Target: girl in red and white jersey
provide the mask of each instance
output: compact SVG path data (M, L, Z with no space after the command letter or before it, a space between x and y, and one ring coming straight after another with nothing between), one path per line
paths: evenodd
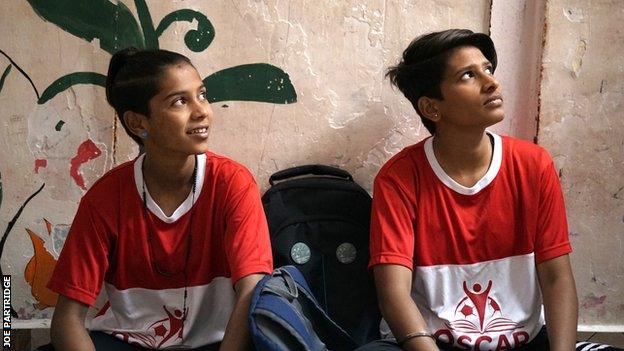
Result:
M493 74L497 64L496 50L489 36L468 30L452 29L420 36L407 47L399 64L389 69L388 76L412 104L432 136L401 151L384 165L375 179L371 229L371 260L382 313L386 322L382 331L388 339L365 346L362 350L542 350L571 351L575 346L578 301L568 255L571 251L563 197L553 162L545 150L532 143L489 132L485 129L504 119L504 99L501 86Z
M213 115L202 80L189 59L179 54L163 50L143 51L130 48L116 53L111 59L106 84L106 99L115 110L125 131L145 150L140 156L111 170L99 179L82 198L49 287L60 294L51 325L51 337L54 347L59 350L111 350L157 349L244 350L251 346L246 320L251 291L263 274L272 272L272 260L267 226L257 186L250 172L238 163L208 151L208 143ZM94 304L103 285L109 299L90 323L89 331L85 327L86 311Z

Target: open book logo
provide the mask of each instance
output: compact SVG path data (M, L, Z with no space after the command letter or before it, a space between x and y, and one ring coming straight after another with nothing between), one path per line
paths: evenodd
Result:
M474 283L471 290L468 286L466 281L463 282L463 290L465 295L457 305L454 312L455 320L446 323L446 326L451 330L463 333L475 333L484 334L494 332L499 332L510 331L524 327L510 319L505 317L500 303L490 296L493 283L489 280L485 289L478 283Z

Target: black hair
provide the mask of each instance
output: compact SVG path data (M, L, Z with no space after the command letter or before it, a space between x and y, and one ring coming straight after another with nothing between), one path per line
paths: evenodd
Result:
M106 81L106 97L108 102L115 110L127 134L140 145L144 144L142 140L131 132L125 122L123 116L126 111L133 111L149 117L149 100L157 94L160 88L159 82L166 68L180 64L192 64L188 58L180 54L165 50L141 50L131 47L116 52L111 58Z
M493 43L490 37L482 33L475 33L467 29L451 29L443 31L431 33L419 36L412 41L403 53L401 61L395 66L390 67L387 71L386 75L394 86L398 88L412 104L415 110L419 114L424 125L431 134L435 134L436 129L435 122L424 117L418 106L418 99L423 96L438 99L443 99L440 88L440 84L444 76L451 50L463 46L472 46L478 48L490 62L494 71L497 65L497 54Z

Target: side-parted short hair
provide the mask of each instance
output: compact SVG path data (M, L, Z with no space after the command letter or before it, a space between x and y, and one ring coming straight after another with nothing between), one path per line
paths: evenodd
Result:
M421 118L422 123L433 136L436 130L435 122L424 117L418 106L418 99L423 96L438 99L443 99L440 88L440 84L444 76L451 50L458 47L471 46L478 48L490 62L495 71L497 64L497 55L493 42L488 35L481 33L475 33L467 29L451 29L443 31L426 34L414 39L404 51L400 62L395 66L390 67L387 71L386 75L393 85L397 87L412 104L414 108Z

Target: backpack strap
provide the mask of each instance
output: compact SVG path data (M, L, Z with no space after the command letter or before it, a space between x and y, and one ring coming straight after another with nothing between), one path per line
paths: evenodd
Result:
M296 281L300 296L298 300L301 304L304 313L310 320L318 337L326 343L328 350L352 350L359 346L355 342L344 329L334 322L318 303L306 282L302 273L294 266L285 266L277 269L285 271L289 275Z
M264 277L257 286L252 298L249 316L251 335L257 350L301 350L310 351L333 350L353 350L358 346L343 329L334 322L330 318L317 303L300 271L292 265L278 268L269 276Z
M278 268L271 273L271 278L282 277L284 284L276 284L274 279L269 279L266 283L263 289L265 293L272 293L285 299L289 301L298 298L299 295L296 283L288 271Z
M353 181L353 178L348 172L341 169L329 166L317 164L312 165L306 165L289 168L275 173L269 178L269 184L274 185L276 181L280 181L295 177L307 175L330 176L341 178L343 178L349 181Z

